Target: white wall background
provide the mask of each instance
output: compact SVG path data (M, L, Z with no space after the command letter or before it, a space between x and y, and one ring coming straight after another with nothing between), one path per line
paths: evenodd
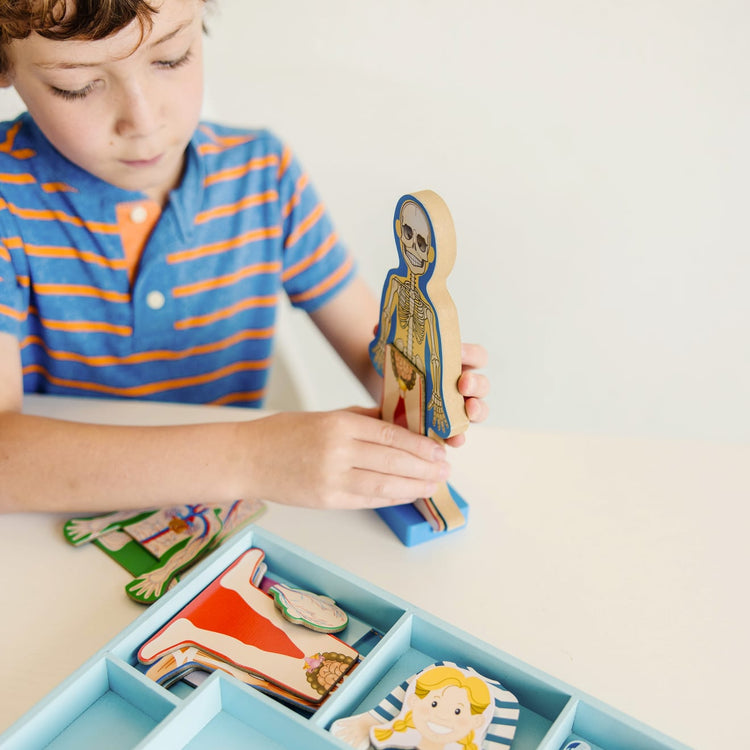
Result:
M483 341L490 353L492 424L514 428L738 440L750 440L750 187L750 4L742 0L421 0L215 1L207 44L208 114L235 124L270 127L290 143L312 175L343 236L360 260L362 272L376 293L396 257L390 224L396 200L404 193L431 187L451 206L459 241L459 256L450 284L465 340ZM363 393L343 369L332 364L317 333L297 314L286 320L299 357L308 362L312 406L328 408L363 400Z

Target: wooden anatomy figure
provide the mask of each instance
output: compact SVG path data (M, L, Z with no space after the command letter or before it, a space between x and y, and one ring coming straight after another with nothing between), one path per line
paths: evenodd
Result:
M421 191L399 199L395 212L394 229L400 264L388 273L381 298L381 314L377 334L370 348L370 355L377 370L383 377L382 415L384 419L441 440L465 431L469 422L457 383L461 370L460 337L456 308L447 290L446 280L456 260L456 240L452 218L444 201L433 191ZM464 518L445 485L433 498L420 498L415 505L436 530L449 530L464 524Z

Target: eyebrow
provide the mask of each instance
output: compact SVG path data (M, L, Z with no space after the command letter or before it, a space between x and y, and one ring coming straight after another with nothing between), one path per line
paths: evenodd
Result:
M81 62L57 61L59 62L47 62L35 63L35 67L46 69L64 69L62 70L98 67L103 64L99 61ZM147 48L154 48L170 40L175 37L191 24L192 20L187 20L180 24L175 28L161 37L147 44Z

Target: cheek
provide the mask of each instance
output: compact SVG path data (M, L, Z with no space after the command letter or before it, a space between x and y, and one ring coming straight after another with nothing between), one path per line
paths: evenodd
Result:
M191 64L191 68L181 76L179 81L170 86L169 91L172 96L172 106L185 116L197 117L201 111L204 85L202 55L199 51Z
M28 111L50 142L64 155L74 161L79 161L79 157L94 152L100 144L102 128L93 126L100 121L87 112L77 102L68 107L68 102L57 102L48 100L43 102L27 101Z
M192 78L183 85L176 85L170 89L170 99L168 107L168 111L164 110L164 116L167 121L176 124L176 132L173 125L172 131L179 133L182 139L189 140L198 123L202 110L202 96L203 92L202 81Z
M411 707L414 719L420 721L424 720L429 711L428 705L425 700L415 700Z

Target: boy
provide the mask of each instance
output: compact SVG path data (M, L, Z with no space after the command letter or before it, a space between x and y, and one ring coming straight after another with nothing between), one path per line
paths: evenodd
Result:
M444 449L431 440L377 420L377 410L352 409L325 413L280 414L240 423L146 428L76 424L21 414L23 391L121 396L210 403L260 405L270 358L276 302L281 284L294 303L306 310L343 359L376 398L380 387L367 353L378 313L377 301L354 271L306 177L288 151L267 133L199 124L202 90L202 0L114 0L104 3L51 0L0 0L0 86L14 86L29 111L0 131L0 510L100 511L255 496L282 503L344 508L377 507L429 496L448 473ZM487 378L470 370L483 366L486 354L479 346L465 346L461 388L472 421L486 417Z

